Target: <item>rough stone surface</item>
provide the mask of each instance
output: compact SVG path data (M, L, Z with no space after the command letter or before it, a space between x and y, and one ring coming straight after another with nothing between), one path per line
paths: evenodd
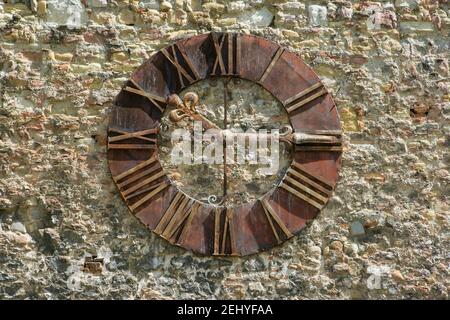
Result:
M353 223L352 221L350 228L350 232L351 236L355 236L356 237L365 235L365 233L364 226L358 221L354 221Z
M273 13L268 10L268 9L264 7L264 8L257 10L249 11L245 11L241 13L237 16L237 20L244 25L245 25L251 28L255 28L268 27L271 23L272 22L274 17Z
M322 1L282 2L246 0L238 1L164 1L163 11L159 1L108 1L105 8L102 1L48 1L33 1L0 2L0 299L130 298L151 299L194 298L275 298L283 299L328 298L350 299L355 298L448 298L449 164L449 1ZM153 53L175 40L210 31L237 31L264 36L292 49L315 69L335 98L344 130L345 149L340 180L334 196L318 218L299 235L281 246L261 254L239 259L200 257L173 246L152 234L129 214L113 184L108 170L105 147L107 118L113 99L131 72ZM256 10L274 15L270 23L251 24L239 21L241 14L251 15ZM83 263L94 256L103 259L100 275L84 272ZM312 26L311 6L326 7L326 14ZM352 237L350 225L354 221L362 222L365 232L364 237ZM381 24L376 28L369 28L373 13ZM17 221L25 227L25 233L17 229Z
M309 15L309 24L312 26L326 26L327 24L327 7L318 5L311 5L308 7Z
M47 3L46 21L59 26L60 25L71 27L79 27L86 22L87 18L85 8L82 4L80 0L48 0Z
M108 1L106 0L89 0L88 2L88 6L91 7L107 7L107 5Z
M16 222L12 223L10 228L12 231L16 231L22 233L26 233L26 229L24 225L20 222Z

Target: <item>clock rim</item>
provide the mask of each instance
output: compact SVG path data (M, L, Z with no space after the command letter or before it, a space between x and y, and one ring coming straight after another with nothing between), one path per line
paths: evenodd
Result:
M293 237L299 234L308 224L312 222L329 203L330 195L322 209L317 210L316 216L310 220L306 222L304 226L293 232L293 236L283 240L281 243L274 243L268 247L255 249L254 251L246 251L243 253L238 253L237 256L246 256L270 250L288 241ZM287 52L294 55L299 60L313 73L318 82L322 83L322 81L311 67L305 63L301 57L296 53L270 39L254 35L236 33L232 33L237 35L259 39L259 41L266 41L283 49ZM158 165L162 168L164 175L170 182L170 186L175 188L189 198L201 204L202 206L216 208L216 205L205 203L191 196L178 187L169 177L164 167L160 161L159 154L157 147L153 154L156 154ZM263 83L242 76L239 74L228 75L230 77L250 81L258 85L271 94L273 98L280 103L287 114L291 126L295 129L292 122L292 118L281 100L268 88ZM235 208L243 206L254 205L264 198L269 197L276 191L280 189L280 185L285 179L288 171L284 172L283 177L276 186L272 187L260 197L247 203L235 206ZM227 77L227 75L205 75L174 92L178 94L198 82L207 80L214 77ZM133 77L141 68L145 68L145 65L152 62L163 49L160 49L152 54L152 56L146 60L138 67L133 71L129 79L133 79ZM171 45L179 44L183 45L183 43L194 38L206 37L214 33L210 32L178 40L162 48L167 48ZM126 199L121 195L124 202L131 214L136 218L154 233L161 237L162 236L140 220L127 203ZM216 256L210 253L184 247L183 245L170 242L172 244L201 255L208 256ZM340 171L342 163L342 156L343 152L341 151L335 162L335 168L337 174ZM331 93L327 91L326 96L328 96L334 108L336 108L335 102ZM340 176L338 175L333 184L333 192L338 184ZM291 151L291 165L295 160L295 153L300 151ZM154 120L158 122L158 127L160 124L160 120L165 112L161 112L160 116ZM341 129L339 112L336 111L336 116ZM108 156L108 167L111 173L111 160ZM116 97L123 91L125 84L130 80L127 80L119 93ZM225 35L230 33L220 32L215 34ZM120 189L116 182L114 182L120 194ZM117 107L114 99L113 108ZM108 155L111 150L107 146ZM220 206L218 207L229 208L229 206ZM112 121L109 120L108 128ZM235 256L227 254L226 256Z

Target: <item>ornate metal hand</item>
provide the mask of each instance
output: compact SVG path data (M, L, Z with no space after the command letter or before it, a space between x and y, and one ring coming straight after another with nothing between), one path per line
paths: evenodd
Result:
M223 134L231 134L235 136L244 135L249 138L258 134L259 133L234 133L226 129L226 116L224 120L224 126L225 130L220 129L219 127L204 116L197 110L199 99L197 94L193 92L189 92L184 95L183 100L177 95L173 94L168 97L168 103L177 109L171 111L169 115L170 120L175 123L179 122L184 119L188 118L193 121L201 121L204 129L217 129ZM284 126L278 135L280 141L294 145L305 145L309 144L324 145L335 145L338 150L341 143L340 132L328 131L310 133L306 132L293 132L292 126ZM224 95L224 107L228 102ZM267 137L270 138L272 135L268 133ZM318 150L319 146L315 148Z
M198 104L199 100L198 95L193 92L189 92L184 95L183 100L177 95L175 94L170 95L167 100L168 104L176 108L169 113L169 118L172 122L176 123L186 118L188 118L193 121L201 121L204 129L216 129L220 130L220 128L201 114L200 114L196 108Z
M281 141L289 143L294 145L311 144L340 144L340 140L337 136L341 134L338 132L331 132L329 131L311 134L312 133L298 132L293 132L292 127L288 126L283 127L279 137Z
M226 143L229 137L240 137L245 136L246 139L257 139L260 133L237 133L227 129L228 121L227 117L228 101L228 83L229 79L224 80L224 117L223 130L218 126L200 113L198 109L199 99L198 95L194 92L189 92L184 95L183 100L177 95L173 94L168 97L167 101L169 105L176 108L169 113L170 122L177 123L187 118L192 121L201 121L204 130L213 129L218 130L218 134L228 138L223 140L223 196L210 195L207 200L211 204L218 206L224 205L227 198L227 176L228 170L226 148ZM292 126L288 125L281 128L278 134L270 134L264 135L269 139L275 138L282 142L287 143L291 146L306 151L341 151L341 135L340 131L326 130L320 130L300 132L294 132Z

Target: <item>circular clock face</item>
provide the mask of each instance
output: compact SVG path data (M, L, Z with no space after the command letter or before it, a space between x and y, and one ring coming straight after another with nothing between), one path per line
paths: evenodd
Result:
M181 98L190 93L197 93L199 98L198 112L220 129L219 134L226 128L236 135L234 143L224 155L228 155L226 169L222 159L216 163L207 163L203 161L194 161L196 156L193 152L189 153L189 158L183 163L177 163L172 152L185 145L185 141L173 141L174 133L181 128L186 128L190 137L193 131L192 120L186 117L176 122L172 121L170 115L178 108L169 105L164 112L161 122L158 143L158 151L161 164L170 179L178 188L189 196L201 202L213 204L221 203L229 207L247 203L257 200L279 184L286 172L292 160L292 147L286 143L278 144L277 153L266 160L276 159L271 169L266 161L257 161L258 151L262 151L262 147L254 149L255 161L236 161L236 155L232 156L233 151L237 152L237 138L246 133L274 130L290 126L289 117L281 103L277 100L266 90L255 82L246 80L232 81L227 77L216 77L200 81L183 90L180 94ZM206 148L212 144L202 140L202 149L196 157L202 156ZM227 123L224 119L224 94L227 94ZM246 144L242 154L247 157L251 155ZM189 150L193 149L190 144ZM259 136L252 134L255 138Z
M108 129L108 160L113 179L122 197L132 213L151 230L176 245L205 255L246 255L268 249L292 237L320 212L330 197L337 181L342 151L339 117L333 100L315 73L296 55L268 40L254 36L228 33L210 33L179 41L155 54L133 73L115 100Z

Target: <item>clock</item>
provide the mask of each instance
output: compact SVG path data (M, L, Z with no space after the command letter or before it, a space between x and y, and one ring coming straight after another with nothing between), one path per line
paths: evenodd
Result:
M131 213L149 229L173 244L203 255L226 256L244 256L272 248L297 234L319 214L331 196L338 178L342 153L341 130L338 112L331 96L317 75L295 54L273 42L257 36L232 33L209 33L181 40L159 51L141 65L124 85L114 102L108 126L108 161L113 180Z

